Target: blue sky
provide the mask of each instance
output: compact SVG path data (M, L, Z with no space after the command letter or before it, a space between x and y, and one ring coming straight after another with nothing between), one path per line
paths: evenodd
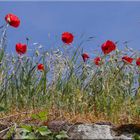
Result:
M129 46L139 51L140 41L140 2L108 2L48 2L29 2L25 1L23 2L0 2L0 25L4 24L4 18L7 13L13 13L17 15L20 19L21 23L20 27L16 29L12 27L8 29L8 49L10 52L14 50L15 44L18 42L26 42L25 38L29 36L31 43L38 42L45 46L46 49L59 46L62 45L61 39L61 35L63 31L68 31L73 33L75 37L74 43L71 47L76 47L80 41L80 37L84 32L84 37L85 39L90 36L96 37L90 42L85 43L82 47L83 47L85 51L91 54L97 49L100 50L100 45L105 41L109 39L115 41L119 41L118 48L120 49L124 49L124 46L122 42L126 41L130 41Z

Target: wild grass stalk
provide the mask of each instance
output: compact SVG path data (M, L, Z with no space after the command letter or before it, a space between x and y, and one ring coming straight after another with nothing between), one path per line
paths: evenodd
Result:
M25 109L30 110L35 109L44 108L48 110L54 108L62 113L62 111L67 112L74 115L79 114L83 115L84 114L92 113L94 116L98 117L102 115L114 122L118 122L121 116L125 116L130 122L136 117L138 120L140 113L140 91L139 87L140 83L140 73L139 68L134 64L129 64L125 63L121 60L121 56L124 56L123 51L117 50L111 54L107 55L101 54L102 60L101 65L95 65L91 59L85 62L81 61L81 53L83 50L80 45L74 51L74 48L68 49L69 45L64 47L64 51L59 49L55 50L41 52L40 49L37 48L32 51L32 55L12 55L8 54L3 48L7 45L5 36L6 32L5 28L1 38L0 63L0 107L4 108L4 111L9 112L7 111L12 109L20 110ZM39 71L36 66L41 62L44 66L44 71ZM128 52L132 54L134 58L137 58L137 54L133 53L132 50ZM28 39L28 46L31 45Z

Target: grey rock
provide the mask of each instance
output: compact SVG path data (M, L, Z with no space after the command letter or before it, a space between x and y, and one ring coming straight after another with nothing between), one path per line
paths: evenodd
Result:
M115 136L115 132L113 133L111 128L113 127L110 125L106 125L90 124L82 124L80 125L74 126L69 132L70 139L132 139L132 135L129 135L129 138L128 135L123 134L119 136Z

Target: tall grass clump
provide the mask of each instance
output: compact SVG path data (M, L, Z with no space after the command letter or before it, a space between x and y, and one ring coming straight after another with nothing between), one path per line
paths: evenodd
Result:
M108 40L101 45L102 53L94 55L96 58L90 58L89 54L85 53L81 47L81 43L76 47L78 48L69 47L73 42L74 38L73 34L65 31L62 35L62 39L63 45L55 50L42 50L40 44L32 43L27 39L27 44L17 43L16 46L16 55L10 54L6 52L7 42L6 33L8 26L18 25L20 21L15 18L13 21L10 15L7 22L1 29L2 30L0 46L0 106L1 112L5 111L6 113L15 110L30 110L39 109L56 110L56 118L66 113L73 117L78 114L87 116L89 113L93 118L95 117L99 118L102 117L114 122L124 121L128 122L139 121L140 109L140 63L139 52L133 50L127 47L127 44L124 45L124 51L117 49L118 44ZM27 54L31 45L35 48L28 54ZM91 37L87 39L92 39Z

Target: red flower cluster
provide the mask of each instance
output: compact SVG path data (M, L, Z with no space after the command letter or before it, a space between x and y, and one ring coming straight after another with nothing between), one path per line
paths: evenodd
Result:
M73 42L74 37L72 33L66 32L65 31L62 35L62 41L66 44L68 45Z
M89 57L90 56L86 53L83 53L82 56L84 63Z
M11 26L12 26L16 28L20 25L20 21L18 17L15 15L10 13L6 15L5 18L6 22Z
M127 56L123 56L125 57L122 57L122 61L124 61L126 63L131 64L133 62L133 58Z
M102 44L101 47L102 50L105 55L109 54L110 53L115 50L116 50L116 45L113 41L109 40L108 40ZM15 15L10 13L5 16L5 21L11 26L17 28L20 24L20 19ZM72 43L74 39L74 37L72 33L68 32L63 32L61 38L64 43L68 45ZM21 55L26 53L27 51L27 46L26 44L18 43L16 45L16 52ZM133 58L127 56L123 56L122 59L123 62L130 64L133 62ZM100 65L101 63L101 59L102 61L101 57L95 57L93 61L95 65ZM90 58L88 54L89 53L83 53L82 56L84 62L88 60ZM37 68L39 71L43 71L44 69L44 65L42 64L38 64ZM140 66L140 57L136 59L136 65L139 66Z
M95 57L93 61L95 65L101 65L101 59L102 61L101 57L96 57L96 59ZM84 62L88 60L90 58L88 54L89 53L83 53L82 56ZM102 64L103 64L103 63L102 62Z
M27 49L27 45L26 44L18 43L16 45L16 52L21 55L26 53Z
M136 59L136 65L139 66L140 66L140 57Z
M38 64L37 68L38 68L39 71L43 71L44 69L44 65L42 64Z
M116 47L115 43L109 40L106 41L106 42L102 44L101 48L103 52L105 55L108 54L116 49Z
M101 58L100 57L96 57L95 59L94 57L94 64L96 65L100 65L101 63Z

